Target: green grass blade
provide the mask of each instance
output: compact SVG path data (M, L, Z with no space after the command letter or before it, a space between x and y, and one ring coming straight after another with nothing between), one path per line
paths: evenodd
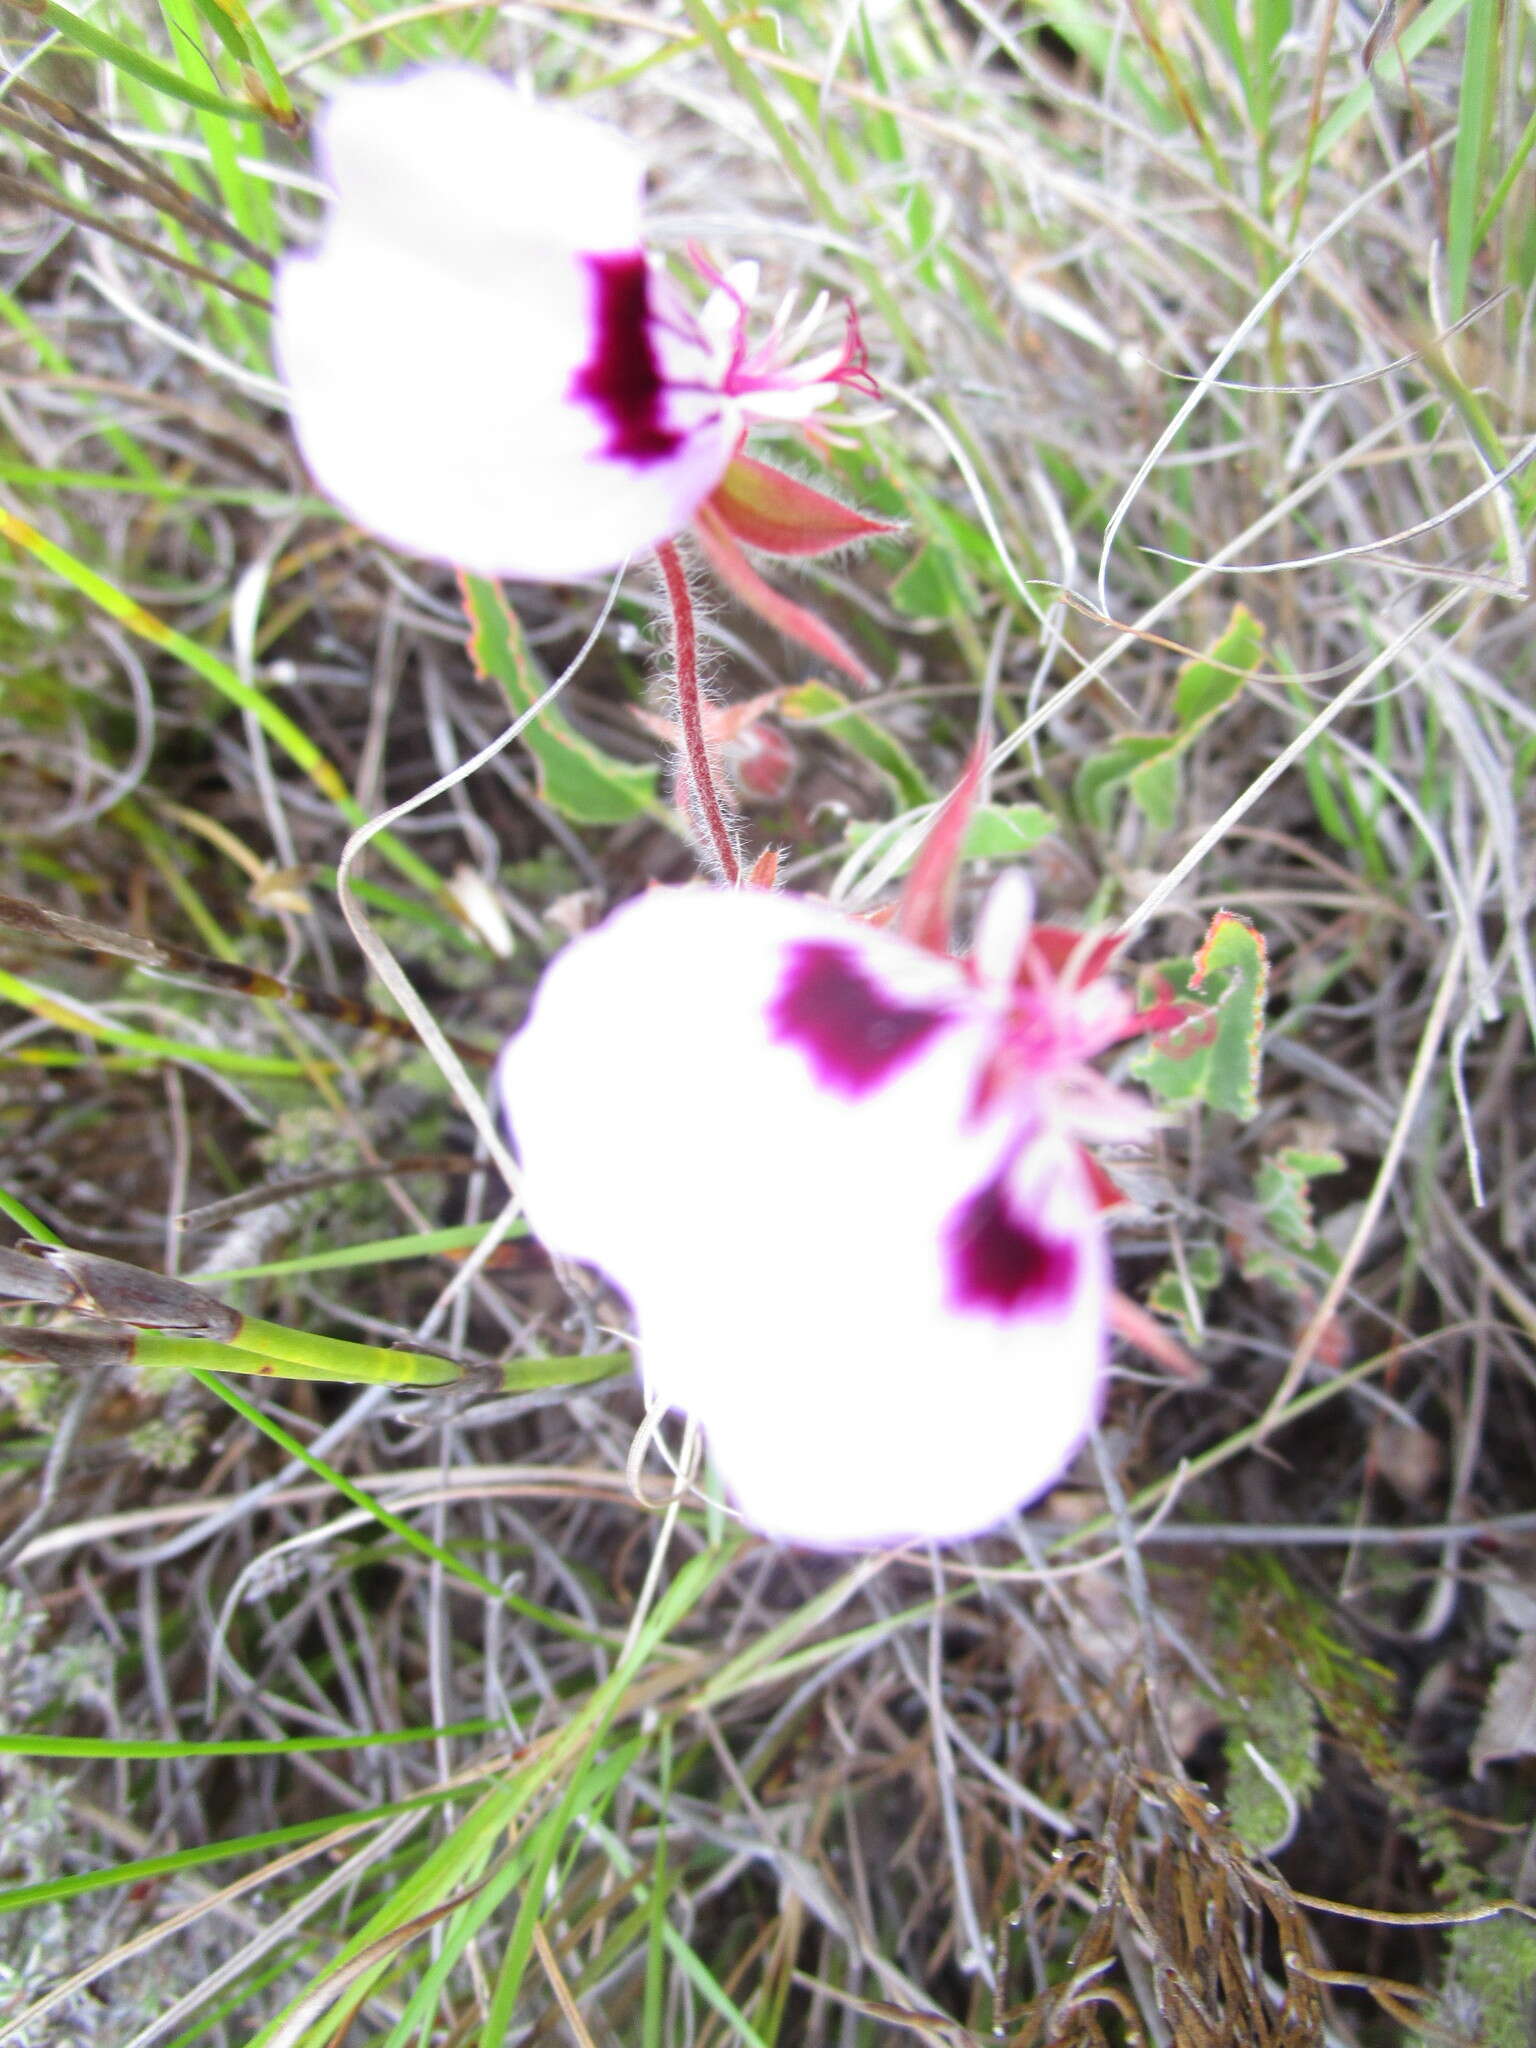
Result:
M136 1859L102 1868L0 1890L0 1912L14 1911L127 1885L153 1883L165 1877L297 1845L336 1830L338 1818L329 1814L272 1830ZM346 1817L345 1826L387 1821L409 1811L431 1812L453 1797L453 1787L442 1787Z
M105 1044L118 1046L147 1059L176 1061L249 1078L300 1079L315 1069L295 1059L230 1051L218 1047L202 1046L138 1031L87 1015L62 999L0 969L0 996L21 1008L62 1028Z
M274 1279L320 1272L338 1271L439 1256L478 1247L484 1240L487 1225L477 1223L448 1226L440 1230L415 1233L271 1261L259 1265L198 1273L198 1284L211 1286L249 1280ZM511 1239L527 1235L527 1224L519 1218L505 1234Z
M273 1418L262 1413L214 1374L196 1370L193 1376L287 1454L301 1462L355 1506L365 1511L421 1556L442 1566L453 1578L471 1586L500 1605L563 1636L585 1642L602 1642L604 1635L551 1610L525 1600L507 1588L500 1587L463 1558L433 1540L326 1461L315 1456Z
M6 1189L0 1187L0 1212L6 1215L25 1234L39 1243L60 1246L63 1241L22 1202Z
M55 29L61 36L157 92L192 107L233 120L248 121L265 119L265 110L198 85L59 4L57 0L31 0L26 11Z
M270 738L354 827L367 822L338 771L307 734L262 691L244 682L230 665L155 616L66 550L8 510L0 506L0 535L38 560L129 631L180 660L237 707L253 716ZM381 832L371 841L409 879L440 903L448 901L439 879L422 859L388 832Z
M1473 227L1471 241L1474 250L1481 245L1493 227L1536 144L1536 108L1533 108L1504 172L1496 185L1487 205Z
M1313 150L1275 181L1275 198L1285 197L1313 163L1322 159L1370 115L1377 101L1378 88L1373 78L1367 78L1346 93L1317 131ZM1377 69L1402 62L1408 65L1444 31L1470 0L1429 0L1423 10L1402 25L1377 61Z
M202 1742L161 1739L62 1737L42 1733L0 1734L0 1754L40 1759L105 1761L154 1761L203 1758L261 1757L315 1754L462 1738L482 1738L497 1734L500 1724L483 1717L442 1727L279 1738L242 1738Z
M1469 0L1456 135L1451 171L1447 221L1447 280L1448 308L1452 321L1459 319L1466 308L1471 267L1479 245L1477 231L1479 201L1492 126L1498 84L1500 0Z

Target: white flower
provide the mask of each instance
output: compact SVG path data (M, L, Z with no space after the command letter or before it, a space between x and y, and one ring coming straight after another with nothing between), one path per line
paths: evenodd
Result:
M558 955L500 1064L497 1084L522 1158L530 1223L552 1251L598 1265L634 1306L644 1377L654 1394L697 1418L745 1519L786 1539L833 1548L981 1532L1059 1477L1092 1426L1104 1376L1110 1271L1098 1199L1077 1140L1144 1117L1081 1062L1135 1026L1128 1000L1110 983L1061 972L1061 949L1035 951L1023 905L1005 889L993 899L971 962L941 956L808 900L765 893L655 889Z
M445 66L340 89L320 119L321 160L336 197L320 247L283 265L277 291L276 345L299 440L318 482L360 522L406 548L486 574L559 579L604 570L680 531L722 479L752 418L802 418L848 383L868 383L855 328L844 346L795 365L783 315L756 348L744 339L752 265L709 276L715 290L695 316L641 246L641 158L615 130L526 97L482 72Z

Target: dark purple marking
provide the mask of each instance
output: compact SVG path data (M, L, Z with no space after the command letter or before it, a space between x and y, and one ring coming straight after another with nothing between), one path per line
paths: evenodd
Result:
M768 1012L770 1027L777 1038L795 1044L806 1056L819 1082L857 1099L883 1084L948 1021L945 1010L905 1005L890 999L861 973L852 949L830 942L806 942L792 948L789 968Z
M1009 1211L1004 1178L1000 1175L962 1203L952 1216L945 1231L945 1251L950 1264L950 1296L953 1305L963 1310L1034 1314L1064 1310L1070 1299L1078 1272L1078 1249L1072 1242L1048 1237Z
M591 281L592 355L573 377L569 397L593 407L609 429L603 452L606 457L644 464L665 460L675 453L685 436L663 424L663 397L666 387L651 338L648 265L642 251L609 254L591 254L581 257Z

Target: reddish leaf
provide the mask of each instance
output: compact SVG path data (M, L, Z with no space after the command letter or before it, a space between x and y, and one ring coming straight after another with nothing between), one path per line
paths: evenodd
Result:
M1240 916L1222 910L1214 918L1193 963L1166 962L1150 973L1152 1004L1142 1020L1153 1024L1149 1041L1133 1062L1134 1072L1165 1102L1199 1099L1248 1121L1258 1112L1258 1087L1267 977L1267 950L1262 935Z

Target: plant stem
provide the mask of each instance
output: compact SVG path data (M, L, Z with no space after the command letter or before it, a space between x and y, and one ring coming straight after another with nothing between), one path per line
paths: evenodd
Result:
M686 573L674 542L660 542L656 551L672 615L678 715L686 773L695 810L725 881L732 887L740 883L740 866L717 790L704 734L701 691L698 672L696 624Z

